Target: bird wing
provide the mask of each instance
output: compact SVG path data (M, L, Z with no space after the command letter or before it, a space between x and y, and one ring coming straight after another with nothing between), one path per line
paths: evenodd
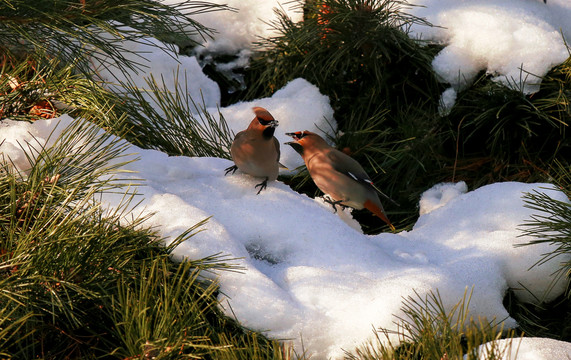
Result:
M348 176L365 186L372 189L397 206L401 205L398 203L383 192L376 186L374 184L360 164L355 160L341 151L334 149L328 155L335 170Z
M277 153L277 157L276 161L278 161L279 163L281 153L280 152L280 146L279 142L276 137L273 137L273 140L275 148Z
M358 162L346 154L335 149L333 149L327 154L330 160L332 165L335 170L348 176L358 182L366 186L373 187L373 184L366 172Z
M281 154L280 150L280 146L279 142L277 138L273 137L273 140L277 154L277 160L279 167L283 168L284 169L288 169L287 167L279 162Z
M239 132L235 135L233 142L243 141L245 136L247 136L247 131L245 130L243 130Z

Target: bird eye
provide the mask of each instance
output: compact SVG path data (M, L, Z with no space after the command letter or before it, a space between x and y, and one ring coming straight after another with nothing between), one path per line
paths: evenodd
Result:
M258 120L260 124L266 126L270 124L272 120L266 120L259 117L258 116Z

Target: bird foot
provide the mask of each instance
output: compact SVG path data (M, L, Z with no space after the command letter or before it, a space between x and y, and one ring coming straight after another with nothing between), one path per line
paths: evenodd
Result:
M342 211L346 209L348 207L342 204L343 200L334 201L331 197L327 196L324 196L324 201L332 206L335 214L337 211L337 207L335 206L339 205L341 207Z
M255 188L260 187L260 188L257 193L258 196L259 194L263 189L267 188L267 186L268 178L266 178L262 183L255 185Z
M232 172L230 173L234 174L238 168L236 165L232 165L234 166L231 166L225 169L225 175L224 173L225 177L228 173Z

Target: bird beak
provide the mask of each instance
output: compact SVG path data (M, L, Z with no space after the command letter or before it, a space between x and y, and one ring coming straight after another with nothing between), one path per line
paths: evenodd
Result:
M294 132L288 132L290 133L285 133L286 136L288 136L292 137L294 141L286 142L283 144L293 146L293 144L297 144L297 140L299 140Z
M303 155L303 147L299 142L295 141L292 141L284 143L286 145L290 145L295 151L301 155Z
M291 132L289 133L285 133L286 136L290 136L291 137L295 140L299 140L299 138L298 138L296 133L295 132ZM290 143L285 143L288 144Z
M279 121L276 120L272 120L268 125L270 127L275 128L279 126Z

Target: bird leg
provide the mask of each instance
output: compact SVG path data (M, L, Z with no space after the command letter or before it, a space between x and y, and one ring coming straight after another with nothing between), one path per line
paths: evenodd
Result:
M232 165L234 166L231 166L225 169L225 177L228 173L232 172L230 173L234 174L238 168L236 165Z
M259 192L258 190L257 195L264 189L267 187L268 177L266 177L266 178L262 183L255 185L255 188L260 187Z
M326 203L331 204L334 210L334 214L335 213L337 212L337 208L336 205L337 205L341 206L342 210L344 210L348 207L342 204L343 200L334 201L329 195L325 195L323 198Z

